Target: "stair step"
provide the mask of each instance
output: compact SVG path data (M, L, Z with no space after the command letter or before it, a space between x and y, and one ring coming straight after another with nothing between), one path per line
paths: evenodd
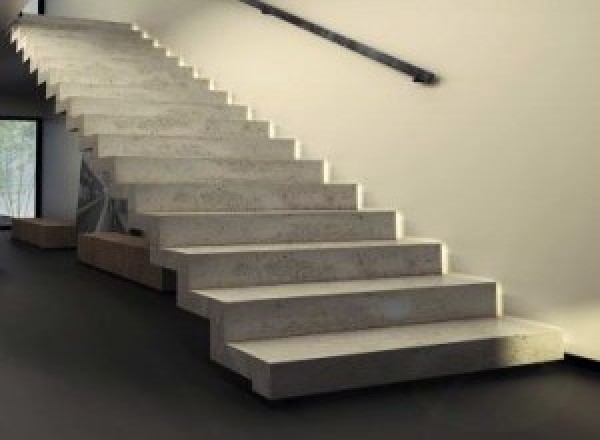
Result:
M106 75L113 76L145 75L157 73L177 75L190 78L194 76L194 68L189 66L179 66L174 58L165 57L164 59L159 59L154 62L148 62L143 58L139 59L135 57L117 56L107 60L92 59L88 60L82 60L79 58L62 58L42 57L36 58L34 68L32 72L36 70L41 73L53 71L60 72L65 75L75 75L86 76L92 73L96 76Z
M229 100L227 92L220 91L208 90L209 83L205 80L196 80L198 82L188 87L175 87L153 86L147 85L143 87L137 86L94 85L79 83L62 83L47 87L47 98L55 96L58 102L73 97L108 98L153 101L165 101L190 103L227 104ZM61 109L58 103L56 108Z
M148 59L146 56L137 55L133 54L129 55L117 55L109 57L101 56L94 57L92 53L87 55L83 60L81 56L75 57L63 57L41 56L34 59L29 59L31 73L36 71L44 72L50 69L63 69L67 71L93 71L97 69L104 71L112 68L117 69L137 71L171 71L176 72L180 71L189 73L193 72L193 68L179 66L179 60L174 57L165 57ZM24 54L24 61L28 60Z
M144 236L152 247L167 247L267 243L328 242L362 240L394 240L402 236L401 217L394 211L378 211L374 210L356 211L276 211L221 213L190 212L186 213L143 213L130 216L130 226L145 232Z
M45 83L48 98L55 97L57 112L66 112L67 128L79 132L79 143L112 199L127 211L122 220L141 233L152 263L177 271L177 305L211 320L211 358L251 379L254 390L269 400L561 359L565 348L559 330L515 318L503 318L499 289L494 281L447 273L447 248L438 241L402 237L402 219L395 211L361 210L361 187L351 184L327 184L330 172L325 161L296 160L299 148L293 139L275 139L269 122L251 120L247 107L230 105L229 93L213 90L210 80L196 78L195 71L128 24L27 15L11 28L11 39L40 83Z
M87 30L91 29L96 30L105 30L112 33L117 32L132 32L133 27L130 23L106 21L67 17L61 17L32 14L23 14L15 25L18 27L40 29L46 29L67 30L76 29Z
M128 157L123 156L93 159L93 166L105 175L108 183L186 183L225 179L315 183L325 183L327 176L326 165L324 161L308 160L262 160L240 159L186 158L168 158Z
M306 210L310 209L323 210L351 210L360 208L362 201L362 192L357 184L323 184L251 181L215 180L215 181L192 184L147 184L119 185L112 188L112 197L127 200L130 212L168 211L195 211L218 212L259 211L266 210Z
M310 282L386 278L417 275L441 275L445 268L442 244L435 240L407 239L384 241L372 241L245 245L180 247L155 250L151 251L151 259L155 264L179 271L178 288L180 292L197 289L254 286Z
M116 50L123 52L127 52L140 50L144 51L155 47L153 41L148 39L143 39L138 33L138 38L132 38L136 36L132 31L131 35L122 36L110 34L101 38L96 35L92 39L83 34L75 36L63 36L48 34L42 36L38 35L34 32L21 31L15 34L16 38L14 40L17 45L17 50L32 50L36 52L42 51L51 53L65 49L83 51L94 50L114 52Z
M291 139L262 139L258 138L240 139L203 139L196 137L142 136L112 135L103 134L88 137L84 140L85 148L89 149L98 157L116 156L174 158L190 157L201 158L220 158L290 160L297 158L298 154L296 143Z
M558 360L563 358L564 346L560 332L554 328L512 318L499 318L444 322L347 332L228 343L237 370L251 379L254 391L268 399L278 399L455 374Z
M144 73L140 73L132 71L128 72L119 71L111 72L89 72L67 71L57 68L51 68L37 74L37 80L40 85L44 83L53 85L60 83L78 83L92 85L140 86L155 86L160 84L170 87L186 87L200 83L202 87L208 88L210 81L206 80L195 79L190 72L173 70L171 71L157 71Z
M210 319L214 324L210 332L215 334L212 341L240 341L346 331L453 320L497 317L500 313L496 283L490 280L462 275L453 274L380 279L343 281L238 288L195 290L178 293L178 307Z
M164 101L148 101L138 100L134 102L124 99L73 97L66 100L65 105L66 112L72 117L80 116L86 114L121 116L155 117L160 116L185 116L205 119L247 120L250 112L247 107L239 105L227 105L192 103L183 103Z
M167 48L150 46L122 45L119 47L105 47L86 44L63 46L49 46L45 44L31 44L21 49L26 59L30 58L34 59L39 56L50 57L81 57L84 61L92 52L91 59L104 59L108 62L112 56L135 55L150 60L158 59L167 55Z
M97 40L108 41L121 41L125 40L136 41L146 41L151 45L153 40L143 38L142 32L134 30L130 27L123 32L112 32L102 29L96 29L92 28L80 29L75 28L71 29L52 29L45 27L35 27L21 25L13 27L11 31L11 41L15 41L24 38L43 41L50 39L72 39L87 41L93 41Z
M248 138L256 138L269 139L273 133L272 126L268 121L244 120L222 120L210 118L202 118L194 115L140 116L119 116L88 114L73 118L67 118L67 129L71 130L76 129L84 136L100 135L105 134L113 135L168 136L185 136L209 139Z

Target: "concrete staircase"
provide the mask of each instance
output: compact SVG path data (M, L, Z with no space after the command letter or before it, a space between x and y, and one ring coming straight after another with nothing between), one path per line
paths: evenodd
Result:
M151 247L152 262L177 271L179 307L211 320L211 357L217 362L249 378L255 391L266 398L277 399L416 379L557 360L563 358L563 341L559 330L544 325L503 316L497 283L485 279L447 273L443 244L437 241L403 237L402 218L396 211L362 209L359 185L328 182L327 165L322 161L300 160L295 140L274 138L269 122L252 120L247 107L231 104L227 93L212 89L211 82L197 77L128 24L27 16L13 28L12 37L51 96L56 98L57 112L66 112L68 127L81 135L81 146L92 151L94 168L107 177L112 197L127 201L131 228L141 230Z

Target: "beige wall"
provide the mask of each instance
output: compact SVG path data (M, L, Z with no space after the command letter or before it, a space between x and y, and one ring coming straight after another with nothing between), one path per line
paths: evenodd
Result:
M361 0L271 0L275 4L441 73L444 81L434 89L413 84L406 77L231 0L129 1L49 0L50 14L136 21L214 79L217 85L234 91L236 100L254 106L259 117L271 118L280 125L280 133L301 138L306 156L331 158L335 180L363 182L368 206L398 208L406 215L410 235L440 237L449 244L453 269L495 277L502 282L509 312L553 322L566 328L571 352L600 360L600 278L596 273L600 265L600 89L596 78L600 68L600 3L596 0Z

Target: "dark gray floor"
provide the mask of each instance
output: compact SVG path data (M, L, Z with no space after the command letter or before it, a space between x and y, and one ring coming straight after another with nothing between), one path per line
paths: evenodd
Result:
M208 323L175 308L173 296L159 294L76 263L72 251L42 251L10 241L8 233L0 231L0 440L47 440L220 439L233 440L356 439L600 439L600 378L596 365L574 361L378 388L271 404L253 395L245 381L210 362L208 354Z

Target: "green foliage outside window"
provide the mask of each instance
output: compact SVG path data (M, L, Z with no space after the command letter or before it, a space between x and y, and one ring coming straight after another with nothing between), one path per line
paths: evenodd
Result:
M35 208L36 137L36 121L29 121L0 120L0 217L33 217Z

